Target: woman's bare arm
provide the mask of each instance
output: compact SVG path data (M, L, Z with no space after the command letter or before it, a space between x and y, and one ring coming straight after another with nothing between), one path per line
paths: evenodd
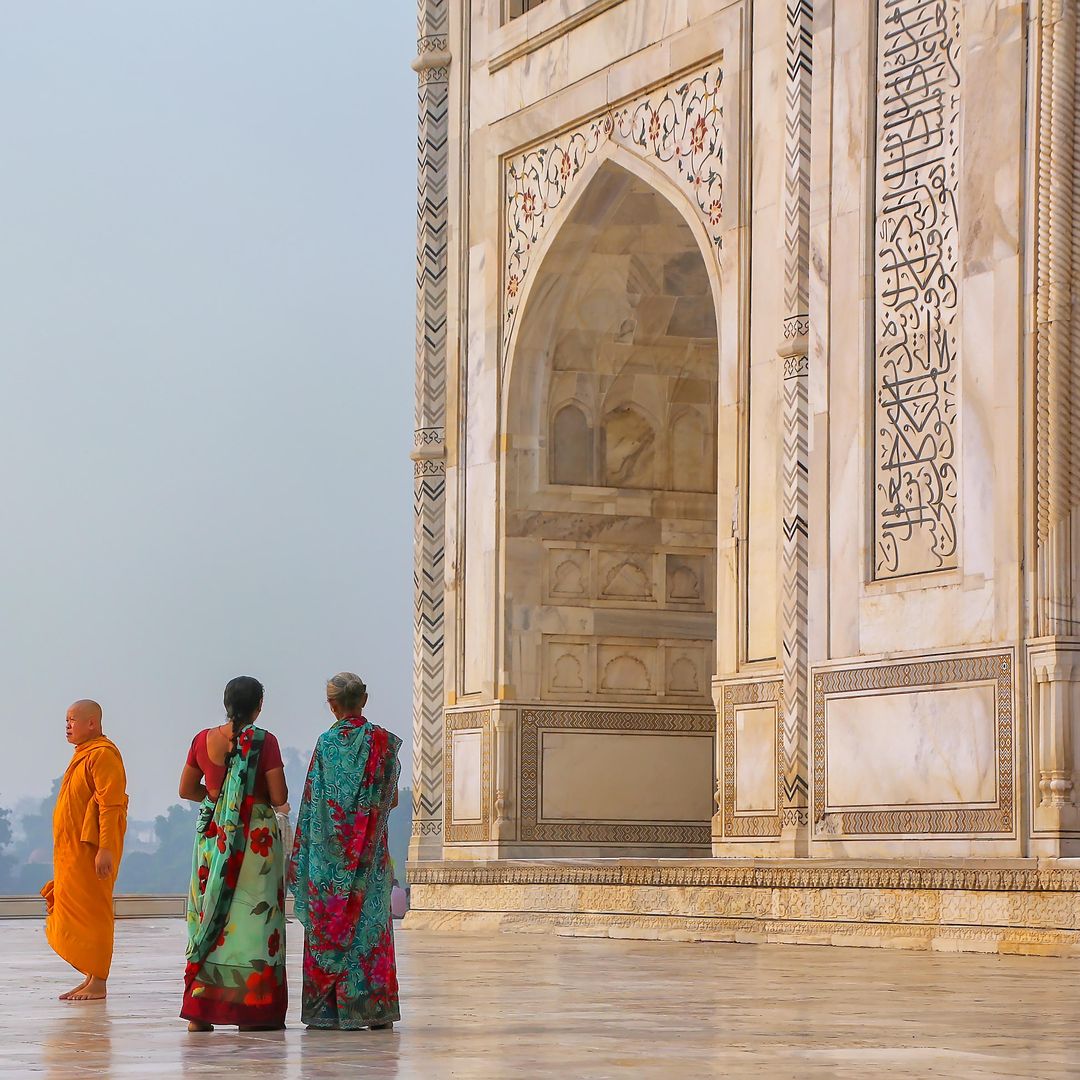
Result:
M202 774L200 770L190 765L185 765L180 779L179 790L179 796L183 799L195 802L202 802L207 796L207 791L202 781Z
M267 772L265 776L270 804L275 807L283 805L288 801L288 791L283 768L277 768Z

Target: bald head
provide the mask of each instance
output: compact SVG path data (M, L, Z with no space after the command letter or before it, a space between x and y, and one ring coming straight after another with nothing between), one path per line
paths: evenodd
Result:
M102 709L98 703L89 699L80 699L72 704L66 712L66 726L67 740L76 746L95 738L100 737L102 733Z

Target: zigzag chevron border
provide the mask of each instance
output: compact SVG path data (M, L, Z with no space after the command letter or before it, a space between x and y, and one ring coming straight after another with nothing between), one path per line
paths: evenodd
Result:
M413 835L427 845L441 845L443 829L444 775L444 737L443 718L444 676L445 436L446 396L449 82L448 59L449 0L418 0L418 75L416 325L414 492L413 803Z
M782 507L781 622L783 677L782 737L778 751L780 759L782 816L785 825L804 826L808 824L808 633L807 629L808 549L808 360L809 235L810 217L809 192L813 11L813 0L788 0L786 38L785 146L785 265L784 298L786 316L780 352L785 361L782 397Z

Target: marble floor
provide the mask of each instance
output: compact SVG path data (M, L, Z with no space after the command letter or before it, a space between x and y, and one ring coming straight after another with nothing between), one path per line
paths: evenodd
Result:
M505 1078L652 1077L857 1078L1080 1077L1080 961L1049 958L938 954L780 945L693 944L542 936L437 934L413 929L397 934L404 1019L393 1032L310 1033L300 1025L295 1001L286 1032L239 1034L234 1028L193 1036L177 1018L184 930L180 920L121 921L117 929L117 955L108 1003L64 1004L54 996L74 981L65 965L49 951L37 920L0 921L0 1075L74 1077L294 1077ZM298 987L300 932L290 923L291 986Z

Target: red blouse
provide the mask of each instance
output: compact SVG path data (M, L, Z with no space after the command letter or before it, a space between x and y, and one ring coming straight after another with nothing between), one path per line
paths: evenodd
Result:
M187 765L200 770L209 793L219 793L226 774L224 764L219 764L212 760L207 749L207 736L209 729L204 729L194 737L187 758ZM265 777L268 772L283 768L283 762L278 741L274 735L267 731L260 755L254 791L254 799L269 802L269 794Z

